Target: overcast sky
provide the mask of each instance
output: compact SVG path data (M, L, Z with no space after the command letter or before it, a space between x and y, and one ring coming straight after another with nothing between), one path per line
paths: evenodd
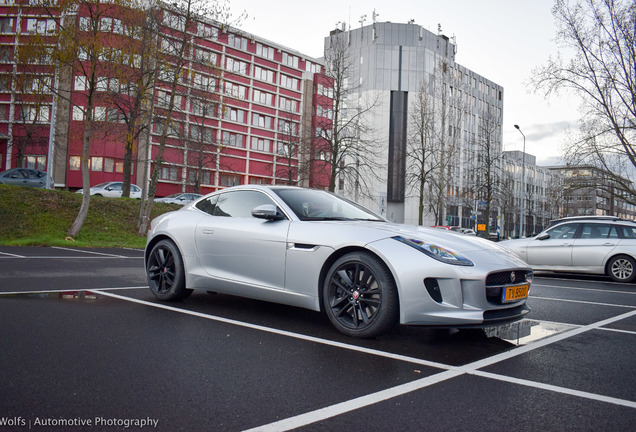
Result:
M502 86L504 90L504 115L503 136L504 150L523 150L523 137L513 126L518 124L526 137L526 152L536 156L539 165L556 164L562 152L566 129L577 128L578 99L567 95L548 100L531 92L526 85L533 69L545 63L551 55L555 55L558 47L554 41L556 31L551 10L554 0L384 0L322 0L307 2L300 0L229 0L234 17L245 11L248 16L236 27L318 59L323 56L324 39L338 22L349 22L352 28L359 28L361 17L366 14L365 26L371 23L374 10L380 22L406 23L411 20L436 34L439 23L445 36L456 38L457 47L456 62Z

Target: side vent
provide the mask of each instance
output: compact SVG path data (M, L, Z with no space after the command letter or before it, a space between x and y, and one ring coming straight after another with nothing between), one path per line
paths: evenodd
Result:
M437 279L433 278L424 278L424 284L431 298L438 303L442 303L443 299L442 300L442 295Z

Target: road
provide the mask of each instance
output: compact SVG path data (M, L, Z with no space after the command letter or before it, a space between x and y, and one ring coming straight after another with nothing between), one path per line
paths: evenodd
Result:
M628 431L636 421L636 287L598 278L538 276L531 290L529 318L509 331L450 330L402 327L385 336L369 340L351 339L336 332L324 316L316 312L199 291L182 303L158 303L147 289L141 250L0 247L0 431L41 430L115 431L120 430L195 431L329 431L352 430L379 431ZM513 333L520 327L532 330L526 338Z

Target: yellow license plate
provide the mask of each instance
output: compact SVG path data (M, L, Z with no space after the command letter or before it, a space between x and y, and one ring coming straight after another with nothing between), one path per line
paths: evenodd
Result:
M504 303L509 302L517 301L528 297L529 287L528 283L523 285L515 286L510 286L505 288L502 294L502 300Z

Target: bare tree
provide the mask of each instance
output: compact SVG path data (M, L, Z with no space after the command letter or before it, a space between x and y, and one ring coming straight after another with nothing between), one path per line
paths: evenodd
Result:
M170 137L181 135L180 129L184 118L184 96L187 96L190 80L197 80L196 67L199 62L196 51L196 41L212 35L199 35L197 23L203 19L214 19L226 30L230 15L226 1L221 0L210 3L203 0L183 0L168 7L160 8L162 18L158 26L159 37L158 42L160 55L157 61L160 66L157 86L158 94L154 114L154 121L160 136L150 171L150 183L142 199L139 228L140 235L147 231L158 182L164 162L164 153ZM216 86L219 90L221 85L214 77L208 77Z
M424 173L418 170L423 166L430 171L426 175L428 180L425 189L425 195L428 206L435 215L436 224L443 224L445 219L449 191L458 175L454 175L457 166L455 159L459 152L459 146L461 138L460 132L466 110L463 99L465 92L459 90L457 84L454 80L448 64L445 60L440 60L434 71L433 78L426 82L420 93L426 94L422 100L424 105L416 103L415 111L420 123L417 128L420 129L419 138L426 141L423 145L416 149L411 149L417 152L408 156L420 160L424 159L423 149L430 154L425 158L429 161L422 165L414 164L411 173L421 177ZM424 209L422 203L419 208Z
M299 180L300 173L299 156L300 147L302 142L301 132L298 121L300 117L287 112L283 112L279 120L278 129L278 138L277 159L284 163L276 165L275 177L283 181L288 185L297 185Z
M429 181L429 177L437 167L433 162L435 149L434 142L434 107L433 98L428 89L428 82L422 81L412 102L409 117L409 135L407 145L407 171L406 176L407 184L411 184L418 196L418 224L422 226L425 207L426 187Z
M561 57L550 58L547 63L534 71L531 83L537 91L543 91L547 97L560 91L572 91L581 97L581 138L572 143L567 154L568 162L576 164L590 164L618 175L614 182L620 185L632 204L636 204L636 192L632 180L624 181L625 174L633 174L636 163L636 78L636 3L632 0L556 0L553 12L558 30L556 41L573 53L569 61Z
M484 112L480 118L478 126L478 130L476 142L476 151L475 160L470 174L474 181L474 186L476 194L478 200L485 202L484 222L488 227L485 236L489 235L490 223L489 219L492 215L493 206L497 204L500 196L502 179L502 160L501 125L495 115L491 112Z
M329 168L329 191L335 191L340 181L349 185L356 191L369 191L370 187L367 181L375 177L379 166L377 161L378 147L373 139L373 127L369 117L378 103L378 97L361 98L361 85L353 85L353 62L348 45L346 33L339 33L331 36L328 47L325 51L326 73L330 85L323 86L322 95L333 99L333 112L331 118L324 118L316 127L318 138L322 140L321 151L328 161L324 166Z
M95 105L103 98L98 93L101 77L108 76L110 65L115 64L119 55L120 38L105 30L105 27L113 26L113 16L118 16L123 8L131 8L135 6L123 0L116 3L103 3L93 0L42 0L42 5L56 25L57 44L53 47L44 47L43 55L50 56L50 61L56 65L57 72L74 81L76 90L83 89L76 96L77 104L75 108L82 113L83 121L82 154L81 160L82 174L83 198L77 217L68 231L68 236L73 237L78 234L88 213L90 202L90 187L89 168L91 147L96 127L94 112ZM66 93L58 92L55 96L64 97Z
M121 32L125 32L129 43L120 48L120 56L112 68L112 81L117 84L109 86L110 94L109 103L117 110L119 119L125 125L123 173L123 182L122 197L129 197L134 155L140 135L149 131L153 93L158 71L157 62L158 54L156 41L157 37L157 25L159 12L157 8L139 7L127 10L121 15L122 27Z

